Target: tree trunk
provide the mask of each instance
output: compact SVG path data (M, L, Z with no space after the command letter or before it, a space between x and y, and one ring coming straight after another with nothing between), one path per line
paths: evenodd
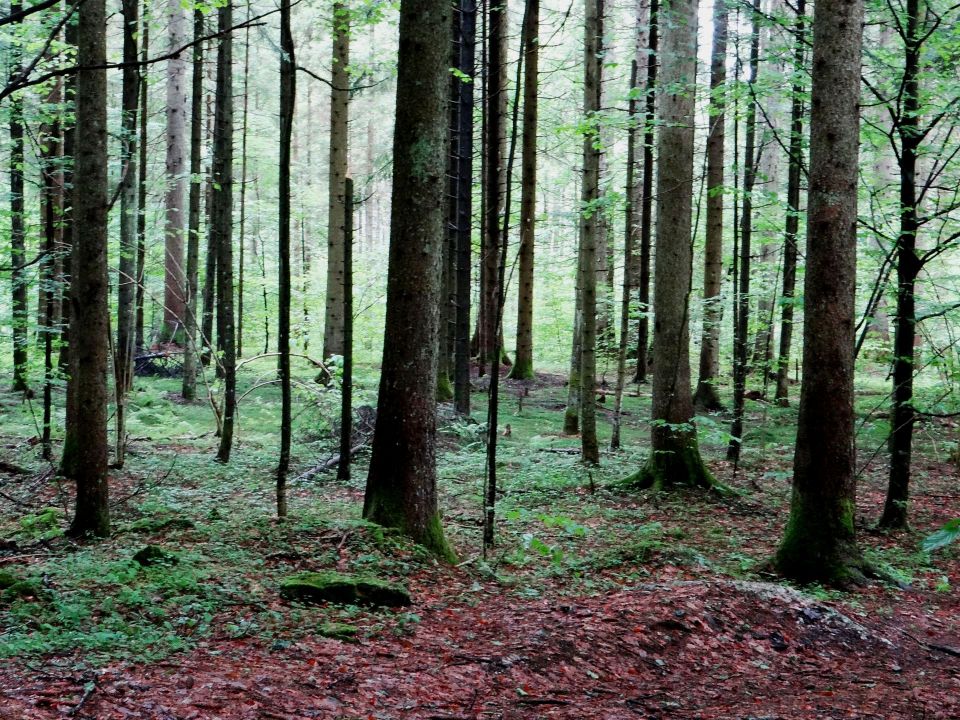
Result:
M533 326L537 155L539 44L539 0L526 0L526 33L527 42L524 58L523 120L520 217L520 240L518 278L519 285L517 327L516 353L509 377L518 380L534 379L533 358Z
M475 44L477 8L475 0L460 0L459 21L459 69L471 82L461 82L459 86L459 98L457 142L458 166L457 201L457 239L456 318L454 368L454 405L457 412L468 416L470 412L470 331L473 172L474 92L476 74L475 69Z
M567 398L565 411L563 433L570 435L577 435L580 429L581 368L582 356L582 324L583 316L581 302L582 275L581 275L578 256L578 261L576 277L574 316L573 320L571 356L567 387Z
M700 456L693 416L692 395L690 385L688 305L692 282L692 209L693 187L696 45L698 19L696 0L679 0L659 10L658 25L664 29L663 42L659 57L662 75L657 107L660 130L658 144L656 263L654 341L657 357L653 383L651 453L645 465L627 481L640 488L651 487L658 489L674 485L712 486L715 482Z
M740 223L739 272L735 306L737 316L736 333L734 340L734 415L730 431L731 437L727 452L727 459L735 463L739 461L743 440L746 385L748 373L748 342L749 332L751 245L753 212L752 207L752 197L756 175L755 143L757 101L755 91L759 62L759 28L760 0L754 0L751 16L751 37L749 67L750 75L748 82L751 92L745 123L745 136L742 211Z
M12 389L16 392L25 392L28 387L27 380L28 344L27 340L28 320L28 273L24 265L26 258L26 239L24 215L24 151L23 92L13 94L9 104L10 166L10 229L12 309L13 373ZM10 51L10 73L11 80L21 72L21 51L15 42ZM18 1L12 1L10 5L11 14L17 12L22 4Z
M920 143L924 135L919 129L920 108L919 79L922 41L920 37L920 0L906 0L905 34L905 59L903 77L903 107L896 126L899 137L900 200L899 205L900 227L897 242L897 308L895 327L892 380L893 384L889 446L891 456L888 488L883 512L879 524L882 528L903 529L908 528L908 506L913 427L915 420L913 398L916 322L915 285L923 264L917 254L918 223L916 176Z
M185 212L185 173L187 166L186 109L188 100L187 89L187 63L184 51L168 61L166 107L166 149L165 244L164 321L161 336L161 342L181 342L185 310L184 246ZM170 0L168 26L171 51L184 45L186 38L186 19L180 0Z
M115 465L123 467L126 442L126 416L127 394L132 388L134 371L137 238L136 234L138 182L137 165L137 120L140 84L137 46L138 18L138 0L122 0L123 29L123 63L121 128L120 231L120 245L117 286L117 328L114 352L115 397L116 403L115 418L116 430Z
M861 41L863 7L862 1L820 0L814 12L809 186L805 288L804 356L790 517L775 560L780 573L797 581L845 584L861 579L864 562L855 541L856 464L853 402L857 196Z
M238 278L236 294L237 307L236 334L236 357L242 357L243 348L245 267L246 225L247 214L246 199L248 156L247 148L248 143L250 40L249 34L250 30L249 25L245 31L243 78L242 130L241 135L241 171L239 199L239 236ZM247 3L247 21L249 24L252 12L251 4Z
M74 177L74 185L84 190L74 195L74 251L72 265L70 371L75 386L76 422L73 432L75 459L73 476L77 487L76 509L69 533L75 536L91 534L105 538L110 531L107 473L107 387L109 318L108 312L107 241L107 94L106 71L102 68L106 62L106 21L104 0L86 0L79 7L77 64L82 68L77 74L76 111L77 136L83 140L77 144Z
M190 180L188 204L188 243L186 276L187 286L186 329L187 340L184 354L182 396L187 401L196 400L196 378L198 357L201 344L198 337L197 313L198 309L200 222L202 141L203 119L203 43L199 41L204 32L204 15L200 10L194 10L194 36L192 77L190 142Z
M709 128L707 142L706 244L704 257L703 294L704 299L698 383L694 398L696 409L704 411L724 410L716 386L719 369L720 332L723 308L721 290L722 286L723 250L724 160L726 97L726 67L728 11L724 0L715 0L713 15L714 34L711 61Z
M445 0L401 0L399 34L400 38L393 152L393 187L385 333L377 417L363 512L365 518L385 526L398 528L446 561L455 558L444 536L437 506L436 479L436 383L440 245L444 242L444 207L451 28L451 5Z
M216 100L213 157L213 180L214 188L211 218L211 233L214 237L217 254L218 319L218 344L222 340L222 364L224 380L224 396L221 434L217 460L223 463L228 463L232 447L236 398L236 373L232 227L233 213L233 103L232 36L229 30L232 26L232 6L228 3L218 9L218 30L221 34L216 69Z
M149 67L146 63L149 51L149 27L148 4L145 0L142 17L140 83L139 132L138 153L139 151L138 176L136 271L135 309L135 348L138 353L145 349L144 313L145 285L146 237L147 161L148 123L148 77Z
M290 324L291 285L290 255L291 189L290 167L291 147L296 95L296 70L295 51L291 25L291 13L290 0L281 0L280 11L280 38L281 42L280 73L280 135L279 158L279 253L279 297L278 342L279 378L281 383L281 401L280 451L276 479L276 501L277 517L282 518L287 516L286 482L290 461L291 429Z
M352 412L353 380L353 260L354 228L353 224L354 202L354 187L352 178L348 177L345 182L344 195L345 202L344 213L344 309L344 350L341 383L340 444L340 456L337 471L337 480L343 482L349 482L351 478L351 457L353 421Z
M597 342L597 239L602 221L599 205L601 152L600 147L600 109L602 78L601 57L603 50L603 0L587 0L585 7L584 36L584 115L588 129L583 134L583 178L581 202L579 268L581 279L581 323L580 400L582 462L593 465L599 464L599 451L596 430L596 364Z
M805 0L798 0L796 7L794 61L794 84L792 89L791 128L788 175L786 228L784 249L781 329L776 382L775 400L778 405L785 407L789 405L789 370L794 318L796 271L803 156L803 142L804 86L801 80L805 49L804 39L805 13Z
M338 0L333 4L333 54L330 123L330 133L327 268L323 357L327 358L333 355L343 355L344 347L343 327L344 287L343 267L345 208L344 185L348 170L348 136L350 81L348 70L349 61L350 11L346 3Z
M650 362L648 357L650 304L650 271L653 205L654 156L656 81L657 77L659 34L659 0L651 0L650 9L649 50L647 61L645 85L643 173L642 184L640 240L639 281L638 291L640 318L638 326L637 359L634 381L638 383L646 383Z

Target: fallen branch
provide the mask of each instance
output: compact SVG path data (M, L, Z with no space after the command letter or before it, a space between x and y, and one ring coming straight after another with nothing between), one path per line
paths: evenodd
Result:
M338 453L322 463L301 474L298 478L300 480L312 480L318 475L331 470L339 466L340 460L340 454ZM350 448L350 457L352 458L368 445L365 437L363 442Z

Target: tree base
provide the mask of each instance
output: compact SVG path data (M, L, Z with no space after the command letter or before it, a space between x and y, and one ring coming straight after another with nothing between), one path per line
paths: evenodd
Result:
M564 416L563 434L574 436L579 434L579 413L575 410L567 409Z
M453 388L449 377L438 375L437 382L437 387L436 398L437 402L446 402L451 401L454 397Z
M532 362L525 361L518 358L516 362L512 367L507 377L512 380L533 380L535 376Z
M720 399L716 388L711 382L701 381L698 385L697 389L693 397L693 402L696 409L701 412L722 412L726 410Z
M410 528L402 512L390 503L374 502L369 511L364 513L365 519L387 528L394 528L411 538L426 549L439 560L451 565L457 562L456 555L446 539L440 518L439 513L434 513L427 521L422 529Z
M623 480L622 484L636 490L652 489L658 491L677 486L722 490L723 486L715 479L701 458L698 448L694 442L678 451L659 451L652 454L640 470Z

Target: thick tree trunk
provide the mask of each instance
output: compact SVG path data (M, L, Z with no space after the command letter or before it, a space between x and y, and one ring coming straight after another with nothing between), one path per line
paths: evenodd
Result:
M232 223L233 217L233 101L232 36L229 30L232 26L232 7L229 3L218 9L218 30L221 34L216 69L216 99L213 154L213 180L214 188L211 217L211 233L214 237L217 255L218 317L218 345L222 339L222 364L224 380L224 396L220 442L217 458L219 462L228 463L232 447L236 398L236 374Z
M757 101L752 88L745 123L745 136L742 211L740 221L739 274L735 305L735 311L737 315L736 334L734 341L734 381L733 416L726 459L735 462L739 461L743 440L746 385L748 373L748 340L749 334L751 250L753 211L752 204L756 172L755 146ZM760 0L754 0L751 18L751 37L749 67L750 76L748 82L750 87L755 89L759 65L759 44Z
M658 150L656 261L654 342L657 356L653 383L651 453L645 465L627 481L640 488L651 487L658 489L674 485L712 486L715 482L701 459L693 419L693 408L690 384L688 305L692 282L692 209L693 187L696 45L698 20L696 0L679 0L659 9L658 25L664 30L660 51L661 81L657 104L659 131Z
M449 52L451 37L451 5L445 0L401 0L400 35L393 156L393 187L385 336L376 426L364 505L364 517L385 526L398 528L446 561L454 558L444 536L437 505L436 480L436 383L440 245L444 242L444 203L447 144L447 103L449 91Z
M72 265L70 370L75 387L76 421L72 437L75 455L73 474L77 489L76 508L70 531L75 536L90 534L105 538L110 531L107 473L108 455L107 443L108 299L107 252L107 85L105 69L82 69L77 73L76 116L77 136L83 140L77 144L74 177L74 185L84 190L74 195L74 249ZM77 63L82 68L102 68L106 61L106 21L104 0L86 0L79 7Z
M168 61L166 105L166 154L165 239L164 318L161 341L181 343L185 309L184 249L186 170L188 165L187 156L186 115L188 96L186 51ZM186 42L186 16L179 0L170 0L168 21L169 43L171 50L182 47Z
M650 272L653 207L653 194L656 84L657 78L659 34L659 0L651 0L650 9L649 50L647 57L645 85L643 172L642 181L638 296L640 316L638 331L636 371L634 381L638 383L646 383L650 362L648 355L649 337L649 318L651 314L650 297Z
M860 0L821 0L816 5L813 24L813 71L805 291L804 358L790 517L775 562L782 574L798 581L844 584L861 579L864 563L855 541L856 465L853 404L857 194L861 41L863 5Z
M343 268L345 208L344 185L348 170L349 77L348 71L349 55L350 11L346 3L338 1L333 4L333 53L330 125L327 274L323 356L342 355L344 348L343 328L344 286Z
M804 86L801 80L805 51L804 37L805 15L805 0L797 0L794 28L795 37L794 60L794 84L792 89L791 130L789 156L785 242L784 246L781 330L776 382L775 401L779 406L789 406L789 368L793 333L797 256L803 156L803 142Z
M116 430L115 465L123 467L126 442L126 416L127 394L132 389L134 369L137 238L136 234L138 181L137 166L137 120L140 84L137 45L138 21L138 0L122 0L123 29L123 62L121 130L120 230L120 250L118 264L117 295L117 328L114 352L115 399L116 403L115 418Z
M516 353L509 377L518 380L526 380L534 378L533 356L534 276L536 201L539 49L539 0L526 0L526 33L527 43L524 56L523 122L520 217L520 239L518 280L519 284Z
M457 412L468 416L470 412L470 322L472 231L474 99L475 76L475 45L477 8L475 0L460 0L459 21L459 70L471 81L460 83L457 138L458 142L457 233L456 321L454 363L454 404Z
M186 345L184 355L182 393L183 400L192 401L196 399L196 375L201 343L198 337L198 323L197 319L199 279L200 212L202 182L201 175L203 117L203 43L199 41L204 31L204 15L200 10L194 10L194 38L192 76L190 141L190 180L188 204L188 238L186 280L187 295L186 312Z
M291 429L290 324L291 285L290 253L291 191L290 162L296 91L296 72L295 51L291 25L291 13L290 0L281 0L280 11L281 56L280 61L280 133L279 156L279 297L278 342L279 377L281 384L281 418L279 459L276 478L276 501L277 517L284 518L287 514L286 482L290 461Z
M720 334L723 308L721 292L723 261L724 152L725 138L727 27L729 14L724 0L715 0L713 15L714 34L711 61L709 127L707 141L707 170L706 235L703 282L703 322L699 360L698 384L694 397L695 408L704 411L717 411L723 409L716 386L719 369Z
M585 5L584 38L584 115L588 128L583 137L583 176L581 202L579 264L581 287L581 338L580 385L581 449L583 462L594 465L600 462L596 429L597 284L597 240L602 219L598 208L601 156L599 137L602 73L600 57L603 50L603 0L587 0Z
M895 327L892 380L893 384L889 446L891 457L887 495L879 526L885 528L906 529L908 525L908 507L913 428L915 417L913 399L916 323L915 285L923 264L917 254L918 221L916 175L920 142L924 135L919 130L920 107L919 80L922 41L920 37L920 0L906 0L905 59L903 77L903 107L897 127L900 143L899 161L900 177L900 227L897 242L897 308Z

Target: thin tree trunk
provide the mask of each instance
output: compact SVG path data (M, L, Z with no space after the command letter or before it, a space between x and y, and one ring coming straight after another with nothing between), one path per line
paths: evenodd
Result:
M10 169L10 229L12 309L13 373L12 389L16 392L25 392L28 387L27 379L28 345L27 339L28 319L28 275L24 265L26 258L26 239L24 215L24 154L23 93L15 93L9 101ZM10 52L10 78L18 76L21 71L21 54L19 44L14 43ZM15 0L10 3L11 14L18 12L21 6L20 0Z
M814 11L809 185L805 274L804 370L799 411L790 516L776 558L776 566L785 576L803 582L824 582L844 585L860 580L865 565L855 539L856 475L854 377L857 199L861 40L864 4L859 0L818 0Z
M76 423L73 432L75 462L73 475L77 490L75 513L70 529L73 536L92 535L105 538L110 531L107 473L107 403L108 338L109 328L107 260L107 93L106 70L102 69L106 62L106 17L104 0L86 0L79 7L77 63L82 69L77 73L76 122L78 137L74 184L84 190L73 195L73 210L75 215L71 297L71 376L75 385Z
M581 201L579 268L581 279L581 313L580 412L582 461L594 466L599 463L599 450L596 431L596 364L597 342L597 243L601 222L599 206L601 153L599 145L602 72L600 56L603 51L603 0L586 0L584 28L584 115L589 128L583 135L583 179Z
M516 353L509 377L518 380L534 379L533 352L534 281L537 160L539 43L539 26L540 0L526 0L526 35L528 39L524 59L523 120L520 217L519 282Z
M757 103L755 93L752 89L745 122L745 135L742 212L740 222L739 274L735 306L737 317L737 331L735 339L733 419L730 432L731 436L727 452L727 459L735 463L739 461L742 442L746 387L748 372L748 342L749 332L751 247L753 214L752 201L756 172L755 146L756 114ZM754 0L751 16L751 37L749 67L750 76L748 82L751 88L755 88L759 64L759 28L760 0Z
M459 19L459 70L471 81L460 83L457 138L458 168L457 188L456 293L456 323L454 347L454 408L459 413L466 416L470 413L470 330L473 177L474 90L476 76L475 61L476 23L477 7L475 0L460 0Z
M236 338L237 357L242 357L244 317L244 296L246 229L246 195L248 160L247 144L248 140L249 75L250 49L249 25L245 30L243 81L242 126L241 139L241 175L239 205L239 238L238 279L236 295L237 303ZM249 23L252 10L252 4L247 2L247 22Z
M437 506L436 479L436 367L440 249L445 237L443 204L447 147L447 113L451 7L447 0L401 0L399 53L393 155L393 188L384 345L377 418L364 503L364 518L385 526L398 528L444 560L453 560L453 554L444 537Z
M281 385L281 401L280 451L276 479L276 500L277 516L284 519L287 515L286 481L290 462L291 430L290 322L291 286L290 253L291 192L290 159L296 95L296 70L295 51L291 25L291 13L290 0L281 0L280 11L280 34L281 46L280 69L280 136L279 159L279 297L278 342L279 377Z
M659 0L651 0L650 11L649 50L646 71L645 87L643 172L642 181L639 278L639 304L640 318L638 328L637 361L634 382L646 384L650 361L648 356L649 336L649 318L651 314L650 297L650 277L653 200L656 82L657 78L659 34Z
M221 434L217 460L224 463L229 461L233 440L236 397L236 374L232 223L233 215L233 101L232 36L229 30L232 26L232 7L229 3L218 9L219 52L217 58L215 126L213 156L213 182L215 187L211 219L211 231L214 235L217 254L218 319L218 344L222 337L222 362L224 381L224 397Z
M344 351L341 384L341 404L340 455L337 474L338 481L349 482L351 475L352 415L353 372L353 290L352 286L353 264L353 201L354 191L352 178L348 177L345 182L344 197L345 201L344 272Z
M344 290L343 263L345 211L344 184L348 172L349 120L349 91L350 9L345 1L337 0L333 6L333 54L330 125L327 274L323 356L344 355L343 325Z
M725 0L715 0L713 15L714 34L711 61L709 128L707 143L707 183L706 242L704 260L703 318L698 383L694 398L695 405L699 410L716 411L723 409L716 386L719 369L719 352L722 315L722 295L724 175L725 114L726 110L726 68L728 12Z
M203 121L203 44L200 40L204 32L204 15L200 10L194 10L194 39L192 77L190 143L190 180L188 206L188 239L186 276L187 284L186 332L187 338L184 356L182 394L185 401L196 400L196 377L199 352L202 342L198 335L197 313L198 309L200 225L202 141Z
M148 124L148 77L149 67L146 63L149 51L149 29L148 2L144 0L142 17L140 82L139 132L138 150L139 154L138 177L136 270L135 311L135 348L138 353L143 351L146 346L144 324L146 240L147 158Z
M776 383L775 400L779 406L789 406L789 370L794 318L794 301L796 277L803 152L803 142L804 86L801 80L801 69L804 63L805 48L804 41L805 13L805 0L798 0L796 7L794 61L794 84L792 89L791 128L788 175L786 228L784 249L781 330Z
M186 56L183 52L168 61L167 82L166 152L165 241L164 318L161 342L182 342L182 332L185 313L184 244L185 216L185 173L187 166L186 112L188 97L186 86L187 78ZM182 47L185 43L186 33L185 29L186 19L180 0L170 0L168 25L170 50Z
M651 442L651 453L645 465L627 481L640 488L650 487L658 489L674 485L713 486L715 482L700 456L693 416L692 394L690 386L688 305L692 282L692 219L695 105L693 87L696 66L697 0L679 0L659 9L658 23L664 30L660 54L662 91L657 102L659 131L658 156L656 262L654 343L657 355L653 386Z
M583 315L581 302L582 292L582 277L578 259L576 278L574 316L573 320L570 365L567 386L567 398L564 416L564 422L563 433L570 435L577 435L580 430L581 366L582 358L582 323Z
M123 29L123 62L121 131L120 229L120 247L117 286L117 329L113 360L115 381L114 388L116 405L115 416L116 433L115 450L115 463L118 468L124 465L126 441L126 414L127 396L133 385L135 343L137 238L136 234L138 185L137 162L137 120L140 84L137 47L138 17L138 0L122 0Z

